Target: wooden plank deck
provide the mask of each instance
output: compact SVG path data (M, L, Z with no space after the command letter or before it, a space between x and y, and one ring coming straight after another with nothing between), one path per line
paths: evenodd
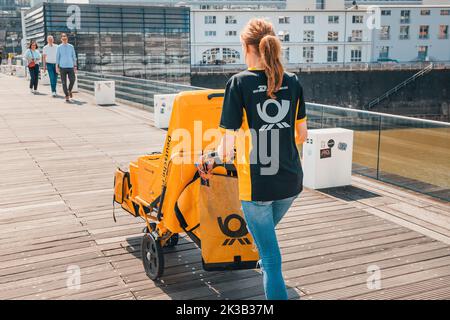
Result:
M164 277L156 283L146 278L140 259L140 239L143 223L118 209L116 224L112 218L112 194L113 172L117 165L123 166L140 155L161 149L165 132L152 127L151 113L127 106L99 107L94 105L92 97L86 94L76 94L77 103L71 104L50 97L45 86L40 89L45 95L31 96L24 80L0 74L0 232L0 299L263 299L262 277L258 271L206 272L202 270L199 251L188 238L182 237L177 248L165 250L166 266ZM450 299L450 207L448 203L360 176L354 176L352 187L319 191L305 190L279 226L278 234L284 262L283 268L291 299ZM369 289L367 284L370 266L379 268L381 273L381 289ZM67 286L71 265L81 269L81 284L78 290Z

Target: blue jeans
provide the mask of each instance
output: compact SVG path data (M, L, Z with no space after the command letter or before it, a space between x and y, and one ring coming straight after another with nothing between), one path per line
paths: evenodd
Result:
M34 64L36 65L32 68L29 68L28 66L30 77L30 81L29 88L32 89L37 90L38 86L39 78L39 64Z
M57 83L58 74L56 72L56 64L51 63L47 63L46 66L47 68L50 81L51 89L52 93L56 93L56 89Z
M287 292L281 269L282 259L275 231L275 228L291 206L297 196L289 198L273 201L241 201L244 214L248 229L254 240L259 252L261 269L263 274L263 281L266 298L269 300L288 300Z

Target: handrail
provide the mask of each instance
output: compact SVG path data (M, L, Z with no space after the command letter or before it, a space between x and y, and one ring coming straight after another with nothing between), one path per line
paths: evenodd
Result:
M429 72L433 69L433 63L430 63L429 65L419 71L409 78L405 80L391 89L386 92L382 95L378 97L370 102L369 103L365 109L370 109L374 106L378 104L400 89L404 87L408 84L414 81L418 78Z
M357 114L363 114L373 116L379 116L387 118L404 120L413 121L430 124L431 125L438 125L445 126L450 128L450 123L426 119L410 117L406 116L397 115L384 113L372 111L357 109L352 109L344 107L335 106L316 103L310 103L306 102L306 106L315 106L327 109L346 112L353 112Z

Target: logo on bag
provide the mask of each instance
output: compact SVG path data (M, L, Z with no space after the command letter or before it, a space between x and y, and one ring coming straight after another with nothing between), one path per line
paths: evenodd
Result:
M257 111L259 116L264 122L269 123L262 126L258 131L267 131L272 129L275 125L280 129L284 128L288 128L291 126L282 120L285 118L289 111L290 107L290 100L282 100L281 103L276 100L272 99L268 99L263 103L262 108L260 103L257 104ZM272 104L277 107L277 114L271 117L267 112L267 107Z
M236 240L242 245L247 245L251 244L250 240L246 237L245 237L248 233L248 229L247 229L245 220L241 216L237 214L231 214L224 219L226 220L222 220L222 217L218 217L218 221L219 227L222 233L229 237L223 242L222 246L232 245ZM234 219L238 221L241 226L235 230L231 230L230 226L230 222Z

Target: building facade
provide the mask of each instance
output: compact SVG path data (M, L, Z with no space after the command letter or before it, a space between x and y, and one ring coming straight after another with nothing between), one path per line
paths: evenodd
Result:
M282 9L286 9L286 0L127 0L126 4L137 4L173 6L188 6L193 9L202 9L207 10L212 9L216 10L221 9L234 9L238 8L259 9L265 8ZM117 3L124 4L124 0L89 0L90 3Z
M20 12L21 8L26 7L30 5L30 0L0 0L0 52L5 60L9 54L19 54L21 51L22 30L21 25L21 14Z
M373 38L373 49L372 62L381 59L396 60L401 62L420 61L450 61L450 40L449 36L450 20L450 5L444 6L396 6L381 6L381 29L376 30L375 36Z
M277 33L283 44L283 60L289 64L340 64L363 63L394 60L399 62L432 61L450 61L450 45L449 34L450 17L448 13L450 5L379 5L378 13L366 5L346 6L344 0L336 0L332 3L325 0L307 0L291 5L288 1L288 8L296 8L289 10L262 10L250 12L246 10L191 10L192 65L244 64L239 35L247 21L255 17L266 18L273 23ZM322 3L326 9L314 9ZM376 14L377 20L372 19Z
M272 22L283 45L283 58L285 63L300 63L304 64L327 63L333 64L355 62L364 62L371 59L372 39L372 32L365 28L368 14L365 10L355 9L353 10L290 10L268 11L264 10L252 12L242 10L224 11L216 11L192 10L191 16L192 34L192 64L197 65L224 64L244 64L244 60L239 36L240 32L249 20L255 17L266 18Z
M58 43L61 32L67 32L69 40L76 47L79 68L86 71L97 72L104 72L128 76L186 84L190 82L190 11L188 7L167 7L81 4L43 3L24 12L25 34L27 40L35 39L43 47L47 35L54 35Z

